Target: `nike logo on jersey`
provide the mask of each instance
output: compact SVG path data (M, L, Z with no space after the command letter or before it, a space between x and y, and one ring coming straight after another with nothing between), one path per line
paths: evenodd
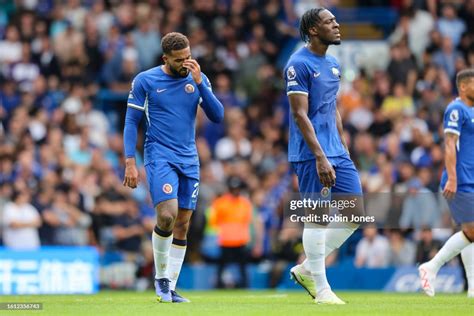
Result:
M158 89L156 90L158 94L159 93L166 91L168 89L164 88L166 89Z
M320 75L320 73L314 73L314 78L318 78Z

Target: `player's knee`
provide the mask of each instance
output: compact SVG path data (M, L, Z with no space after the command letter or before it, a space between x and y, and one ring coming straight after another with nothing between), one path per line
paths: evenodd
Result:
M172 212L164 211L163 211L159 213L158 218L158 226L162 229L169 231L173 229L173 225L175 218L175 217Z
M472 242L474 242L474 227L465 227L464 229L463 227L463 232L466 237Z

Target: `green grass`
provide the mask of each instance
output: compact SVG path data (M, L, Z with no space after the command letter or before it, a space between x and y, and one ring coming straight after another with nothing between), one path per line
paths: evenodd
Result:
M39 313L46 315L86 315L90 316L103 315L157 315L161 316L188 315L196 316L201 315L258 315L273 316L277 315L294 316L322 314L341 315L427 315L431 316L438 315L474 315L474 299L468 299L465 294L438 295L432 299L421 294L395 294L376 292L336 292L340 297L349 304L342 306L323 306L315 304L306 293L297 291L205 291L182 292L182 294L192 300L192 304L173 304L157 303L153 292L146 292L142 293L118 291L103 291L96 295L84 296L80 295L28 296L0 296L0 302L16 302L43 303L43 311L0 311L0 315L27 315Z

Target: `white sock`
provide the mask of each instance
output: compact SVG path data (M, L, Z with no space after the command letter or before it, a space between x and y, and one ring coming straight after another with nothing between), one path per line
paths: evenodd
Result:
M168 259L173 236L172 233L169 237L164 237L160 235L159 236L155 230L152 234L152 241L154 258L155 270L155 279L165 278L169 278L167 273Z
M343 223L345 224L338 223L337 226L339 228L331 228L336 223L332 223L326 228L325 249L325 257L328 257L334 250L339 248L354 232L360 226L355 224L349 223ZM310 269L306 258L302 264L306 270L310 271Z
M474 291L474 243L471 243L471 244L467 246L461 251L461 255L464 266L465 267L468 284L468 290L470 291Z
M316 291L319 292L324 289L330 289L326 276L325 261L325 232L326 228L322 228L321 226L311 225L307 225L303 232L303 245L307 258L307 265L309 266L311 274L316 285Z
M170 248L168 262L168 270L167 272L169 276L170 280L170 290L175 290L184 259L186 251L187 246L182 246L172 243Z
M443 246L433 258L427 263L429 268L433 270L434 273L437 273L441 267L447 262L460 253L464 248L470 244L470 242L466 237L462 231L460 231L451 236L446 242Z

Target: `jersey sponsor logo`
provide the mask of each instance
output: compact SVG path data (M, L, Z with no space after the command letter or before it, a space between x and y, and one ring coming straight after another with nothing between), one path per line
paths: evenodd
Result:
M297 81L289 81L287 85L287 87L295 86L299 84L298 83Z
M458 127L458 123L456 122L449 121L448 124L448 126L454 127Z
M449 116L450 121L455 122L457 122L459 119L459 113L457 109L453 109L455 110L452 110Z
M340 73L338 69L334 67L331 69L333 74L337 77L340 78Z
M321 73L319 73L315 72L314 74L314 78L318 78L319 77Z
M164 184L162 188L163 192L167 194L171 194L173 192L173 188L171 184L167 183L165 184Z
M188 93L193 93L195 90L194 86L191 84L186 84L185 87L185 92Z
M132 92L130 92L128 96L128 99L134 99Z
M288 80L292 80L296 78L296 72L293 66L290 66L287 70L287 76Z
M156 93L160 93L163 92L167 90L167 88L163 89L159 89L155 90L158 92Z

